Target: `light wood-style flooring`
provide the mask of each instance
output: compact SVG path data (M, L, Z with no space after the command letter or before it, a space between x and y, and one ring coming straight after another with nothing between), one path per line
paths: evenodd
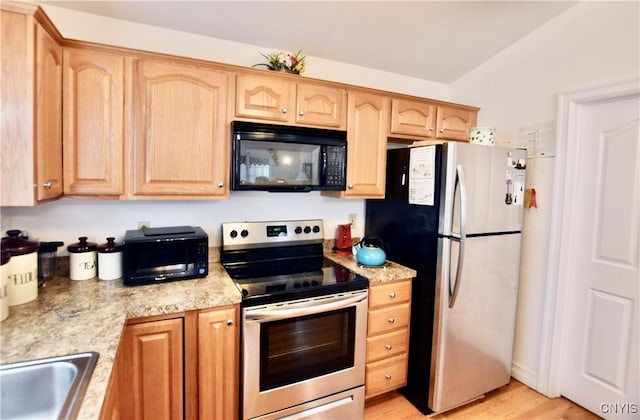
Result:
M548 420L561 419L566 420L599 419L597 416L563 397L550 399L512 378L510 384L486 394L484 398L447 412L429 417L425 416L401 395L397 392L392 392L372 399L366 402L365 407L364 420L412 420L425 419L434 420L473 419L510 419L541 419Z

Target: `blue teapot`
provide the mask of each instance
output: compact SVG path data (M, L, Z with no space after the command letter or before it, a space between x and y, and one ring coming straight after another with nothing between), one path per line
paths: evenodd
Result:
M372 237L365 237L353 247L353 252L356 257L358 263L365 266L380 266L384 264L386 260L386 254L382 248L383 244L380 238L374 236Z

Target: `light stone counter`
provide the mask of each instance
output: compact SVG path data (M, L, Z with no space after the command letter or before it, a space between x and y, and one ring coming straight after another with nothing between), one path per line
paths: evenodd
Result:
M146 286L124 287L121 280L103 281L96 279L81 281L73 281L63 277L55 277L42 288L37 299L26 304L10 307L10 317L0 324L0 364L92 351L99 352L99 358L83 400L78 419L98 419L100 413L120 339L126 319L160 315L240 303L242 295L219 263L210 263L208 277L199 279L172 282Z
M356 258L350 253L341 253L325 250L324 257L347 268L356 273L368 278L370 284L390 282L405 279L414 278L417 274L415 270L401 265L391 261L387 260L383 266L377 267L365 267L358 264Z

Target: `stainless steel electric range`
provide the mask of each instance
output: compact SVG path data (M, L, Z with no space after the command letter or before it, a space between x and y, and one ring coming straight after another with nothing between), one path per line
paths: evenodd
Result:
M242 419L273 419L294 416L326 418L361 418L364 410L364 389L368 286L368 280L339 265L331 263L323 257L324 228L322 219L261 222L223 223L222 228L221 262L242 292Z

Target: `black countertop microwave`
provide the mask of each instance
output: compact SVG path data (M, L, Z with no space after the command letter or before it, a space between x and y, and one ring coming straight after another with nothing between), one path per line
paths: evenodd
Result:
M189 226L174 226L170 227L147 228L126 231L123 243L123 282L125 286L132 286L204 277L208 275L208 236L202 228Z
M232 190L258 190L276 192L303 192L319 190L344 191L346 186L347 136L346 131L237 121L232 121Z

